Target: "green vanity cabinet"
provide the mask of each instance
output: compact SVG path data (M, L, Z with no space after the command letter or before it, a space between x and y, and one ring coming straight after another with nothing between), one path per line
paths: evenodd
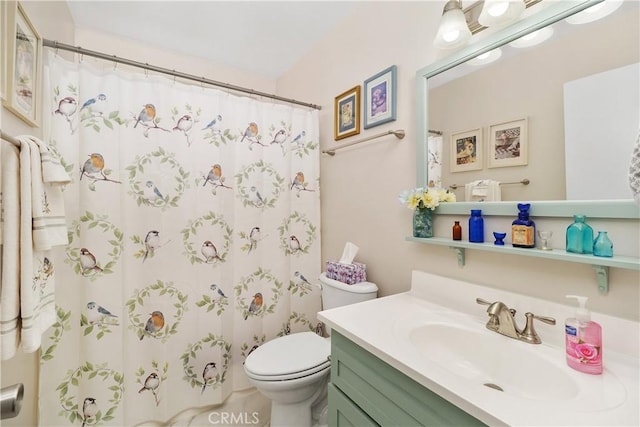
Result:
M484 426L482 422L463 411L343 336L333 329L331 339L331 382L329 386L329 426L414 426Z

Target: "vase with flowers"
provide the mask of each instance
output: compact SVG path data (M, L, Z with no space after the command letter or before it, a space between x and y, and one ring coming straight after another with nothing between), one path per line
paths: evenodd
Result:
M423 187L405 191L401 193L399 198L401 203L410 209L414 210L413 221L413 237L428 238L433 237L433 212L441 203L448 202L456 202L455 194L447 190L433 187L421 188Z

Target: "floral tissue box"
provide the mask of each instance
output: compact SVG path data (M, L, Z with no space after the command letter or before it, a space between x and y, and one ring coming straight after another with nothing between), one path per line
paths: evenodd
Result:
M359 263L346 264L333 261L326 261L326 275L331 279L339 281L348 284L353 284L366 281L366 265Z

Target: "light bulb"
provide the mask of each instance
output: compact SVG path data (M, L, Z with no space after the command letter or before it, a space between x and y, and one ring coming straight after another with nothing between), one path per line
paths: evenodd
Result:
M622 4L624 0L606 0L567 18L566 21L571 24L583 24L592 22L605 17L617 10Z
M490 16L497 17L502 16L507 10L509 6L508 2L506 1L501 1L503 2L494 3L489 7L488 12Z
M487 27L505 25L518 19L526 8L524 0L485 0L480 14L478 18L478 23L483 26Z
M438 48L455 48L461 46L467 42L472 35L467 25L465 17L459 2L455 0L450 0L445 6L439 27L433 43Z
M554 31L552 27L548 26L523 36L518 39L513 41L509 45L516 48L524 48L536 45L541 43L547 40L553 35Z
M490 51L484 53L466 62L470 65L477 66L488 64L497 60L501 57L502 51L499 47Z
M456 40L460 35L460 31L455 29L453 29L442 34L442 38L447 42L452 42Z

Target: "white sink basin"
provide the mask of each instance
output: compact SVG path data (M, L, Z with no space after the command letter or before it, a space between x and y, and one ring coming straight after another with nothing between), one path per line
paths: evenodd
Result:
M476 388L484 394L491 393L494 399L511 398L547 405L585 411L600 411L618 406L628 398L625 388L615 375L591 375L575 371L566 365L563 350L542 344L531 344L516 340L486 329L485 325L464 314L451 311L426 312L418 322L414 316L397 321L394 327L399 346L416 349L425 362L430 362L448 376L456 377L470 388Z
M526 347L534 345L516 341L509 343L511 339L490 331L478 331L441 323L429 323L413 329L409 334L409 340L431 361L437 363L445 369L476 384L481 384L494 389L498 393L502 392L522 398L544 401L566 400L576 397L579 391L578 383L556 364L545 359Z

